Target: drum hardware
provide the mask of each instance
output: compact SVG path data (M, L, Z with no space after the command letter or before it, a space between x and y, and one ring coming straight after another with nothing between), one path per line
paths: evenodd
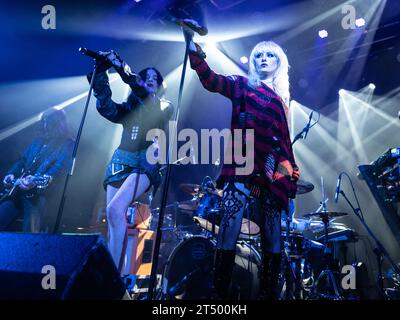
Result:
M321 180L322 202L321 200L322 210L317 213L312 213L304 216L315 217L319 216L324 224L325 237L324 242L325 247L324 254L326 265L325 269L321 271L311 291L311 295L314 296L325 299L342 300L340 290L333 272L331 269L332 261L332 256L328 246L328 227L330 218L342 216L347 215L346 213L330 212L327 211L325 198L324 183L323 177L321 175ZM326 293L320 292L320 286L324 278L326 279L327 288Z
M337 192L342 195L353 211L355 215L359 220L362 224L369 235L375 242L375 248L373 251L376 256L378 267L378 286L380 293L382 299L387 299L386 293L384 289L383 282L382 263L384 257L389 262L393 269L397 274L400 274L400 267L396 264L380 241L378 239L369 227L365 221L362 211L360 207L355 189L350 177L346 172L343 172L339 175L345 174L349 179L352 190L357 204L356 208L348 198L343 190L339 189Z
M351 229L347 228L345 229L332 231L328 233L328 237L327 241L330 242L357 242L358 240L358 233ZM316 237L316 240L322 242L320 241L325 242L325 232L323 235Z
M291 232L290 226L292 222L292 215L287 213L285 221L286 225L286 230L283 234L285 239L283 242L283 249L281 253L283 257L283 270L282 275L283 277L281 287L280 299L291 300L296 299L301 291L301 284L300 279L301 275L299 271L299 264L298 255L296 258L292 255L294 251L290 246L291 243L293 243L293 234Z

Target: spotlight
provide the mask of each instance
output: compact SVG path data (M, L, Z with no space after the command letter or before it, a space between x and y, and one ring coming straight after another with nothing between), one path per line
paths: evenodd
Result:
M248 62L248 58L246 56L242 56L240 59L241 63L243 64L247 64Z
M208 51L215 50L217 47L217 43L213 41L207 40L208 41L204 42L204 51Z
M328 34L327 30L323 29L324 30L320 30L318 33L319 37L321 38L325 38L329 35Z
M358 28L359 27L365 26L365 20L362 18L358 18L357 20L356 18L355 24Z
M375 84L371 83L368 85L369 89L374 90L376 88Z
M344 89L340 89L338 92L338 93L340 96L344 94L345 90Z

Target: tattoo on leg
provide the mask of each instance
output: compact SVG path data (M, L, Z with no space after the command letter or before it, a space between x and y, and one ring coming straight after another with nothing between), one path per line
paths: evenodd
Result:
M243 196L240 191L237 190L233 183L231 183L225 188L223 198L221 205L222 208L224 213L223 220L222 222L224 226L228 226L229 224L229 220L231 219L235 219L235 215L244 207L244 202L238 197L240 196L244 197Z

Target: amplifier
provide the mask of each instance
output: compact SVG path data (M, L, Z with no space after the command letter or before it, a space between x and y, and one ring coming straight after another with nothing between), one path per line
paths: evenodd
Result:
M154 231L142 229L132 229L128 228L127 233L128 237L126 250L125 261L123 269L125 275L135 275L146 276L151 274L152 262L153 260L154 246L156 234Z

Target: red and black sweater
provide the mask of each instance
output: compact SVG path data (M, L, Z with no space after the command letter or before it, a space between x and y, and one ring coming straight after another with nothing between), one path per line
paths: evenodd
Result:
M192 69L196 71L204 88L212 92L217 92L232 100L232 114L231 125L232 137L234 129L254 129L254 171L249 175L237 175L236 170L238 166L234 160L232 164L224 163L218 181L218 185L230 181L240 182L255 185L269 191L278 207L285 210L288 206L288 198L294 198L297 188L296 180L293 176L293 172L298 170L293 153L285 111L286 107L281 98L269 87L263 83L255 88L249 85L247 78L242 76L226 76L220 75L211 70L206 61L195 52L191 52L189 56ZM274 167L272 179L266 175L267 158L273 156ZM235 155L235 147L231 140L228 146L232 151ZM242 143L250 141L243 134Z

